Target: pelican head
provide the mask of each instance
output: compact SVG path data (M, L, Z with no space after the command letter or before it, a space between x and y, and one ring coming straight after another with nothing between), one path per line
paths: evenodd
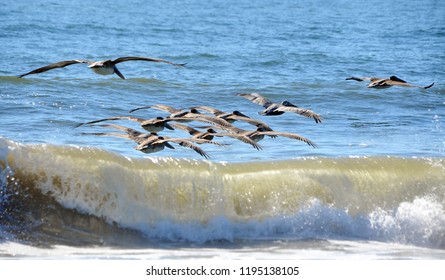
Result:
M197 109L193 108L190 110L190 113L196 114L200 114L200 113Z
M285 100L281 102L281 105L286 106L295 107L299 107L286 100Z
M244 117L249 117L245 115L239 111L236 110L232 112L233 114L234 115Z

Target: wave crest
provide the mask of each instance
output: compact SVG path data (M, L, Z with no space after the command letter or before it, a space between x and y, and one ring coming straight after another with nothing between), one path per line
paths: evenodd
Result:
M238 163L226 163L170 158L130 158L96 148L46 145L25 145L2 139L0 143L0 162L4 175L7 169L10 176L3 178L5 188L19 189L21 203L25 204L30 195L41 205L46 205L49 200L66 209L105 220L109 224L140 231L151 238L200 242L215 240L230 240L242 238L334 238L338 236L350 238L380 239L419 244L433 244L444 246L444 200L445 165L442 158L403 158L381 157L339 158L304 158L285 161ZM11 199L4 196L2 201L7 202Z

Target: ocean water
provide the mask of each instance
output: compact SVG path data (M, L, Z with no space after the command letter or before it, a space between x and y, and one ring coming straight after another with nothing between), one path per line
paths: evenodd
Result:
M226 1L125 1L11 1L0 6L0 31L2 59L0 65L0 258L161 259L223 258L232 259L443 259L445 255L445 3L441 1L367 1ZM153 154L144 154L134 149L135 144L126 139L83 134L117 130L96 126L76 127L79 123L116 116L133 116L144 118L166 117L167 113L152 109L129 112L132 108L162 103L182 110L194 106L211 106L227 112L238 110L251 117L265 122L276 131L296 133L313 141L317 148L286 137L266 138L260 142L261 150L227 137L215 140L225 145L199 145L210 157L204 158L190 149L176 145ZM186 64L180 67L159 63L133 61L117 64L124 77L96 75L84 63L21 78L16 76L57 61L76 59L97 60L115 59L123 56L148 56ZM324 119L322 124L292 113L275 116L260 116L261 107L236 94L257 92L276 102L286 100L320 114ZM366 88L367 83L344 80L348 77L388 77L392 74L420 87L435 83L432 88L394 87L383 89ZM143 131L137 122L121 120L106 122L130 127ZM169 137L189 137L184 131L166 131L158 134ZM254 129L246 123L235 122L242 129Z

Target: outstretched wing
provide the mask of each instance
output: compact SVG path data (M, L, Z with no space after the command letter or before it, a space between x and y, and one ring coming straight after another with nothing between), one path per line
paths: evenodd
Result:
M348 80L354 80L359 82L367 80L368 81L369 81L373 78L367 77L360 78L358 77L349 77L345 79Z
M57 68L62 68L73 64L82 63L88 63L88 64L92 63L91 61L83 60L69 60L65 61L62 61L58 62L42 67L35 69L29 72L18 76L20 78L24 77L24 76L32 74L36 74L44 72Z
M239 140L243 142L251 145L256 149L258 150L262 150L262 147L256 142L250 138L245 135L238 133L237 134L231 133L211 133L211 135L218 136L222 137L225 136Z
M231 118L236 120L246 122L252 125L263 128L263 129L268 131L272 131L272 130L266 123L256 119L251 118L247 116L231 115Z
M393 85L409 87L414 87L427 89L433 86L435 84L433 83L427 86L422 86L414 85L410 84L403 80L395 76L391 76L388 82L386 83Z
M281 132L271 131L264 131L262 132L257 132L257 133L265 135L274 135L281 136L304 142L313 147L317 147L317 145L310 140L304 137L294 133Z
M190 108L193 109L202 110L213 114L217 116L219 116L225 114L226 114L226 113L222 111L212 107L206 106L198 106Z
M200 131L197 130L189 126L184 125L176 123L175 124L171 124L172 127L183 130L187 132L191 135L194 135L200 132Z
M114 128L123 131L127 133L127 138L139 143L146 140L147 139L155 137L158 137L155 133L147 134L131 128L119 125L113 124L103 124L99 125L95 125L100 127L109 128ZM126 137L118 136L119 137L125 138ZM117 136L115 135L110 135L113 136ZM123 134L118 134L121 135Z
M86 135L103 136L109 136L123 138L127 139L131 139L128 134L111 133L105 133L96 132L92 133L81 133L81 135Z
M114 60L113 61L114 64L120 63L122 62L138 60L141 61L158 62L170 64L176 66L182 66L186 65L185 63L181 64L171 62L166 60L155 58L143 57L139 57L131 56L129 57L121 57Z
M227 131L231 131L232 128L233 130L233 126L227 121L221 118L211 116L198 113L188 113L181 117L185 120L191 120L209 123Z
M427 89L433 86L435 84L433 81L433 83L427 86L422 87L425 89Z
M267 108L274 104L276 104L275 103L268 99L264 97L257 93L246 94L244 93L239 93L241 94L237 94L237 95L245 98L265 108Z
M162 104L156 104L154 105L150 105L137 108L130 110L129 113L131 113L138 110L152 108L170 113L171 114L182 112L182 110L176 109L170 106Z
M92 124L105 121L112 120L123 120L121 119L128 120L143 123L141 122L145 121L144 119L128 116L114 116L116 117L112 117L95 120L83 123L78 124L76 127L79 127L83 125Z
M205 142L200 142L203 143L209 143L212 141L208 141L201 139L184 139L174 138L170 138L168 139L158 140L155 142L153 143L161 143L159 142L165 143L170 142L174 142L184 147L186 147L192 149L199 154L207 159L210 158L209 156L204 150L190 142L188 140L196 141L200 140L207 141ZM213 142L211 143L216 143L214 142Z
M314 119L316 123L321 123L323 119L322 117L311 110L298 107L288 106L280 106L278 109L278 110L286 112L291 112L296 113L305 117L312 118Z

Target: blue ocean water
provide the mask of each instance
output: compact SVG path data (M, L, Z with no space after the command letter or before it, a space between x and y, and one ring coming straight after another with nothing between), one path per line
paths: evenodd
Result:
M293 248L289 256L313 249L307 258L330 257L332 252L366 244L358 254L371 258L385 256L388 244L412 246L390 256L408 258L440 258L444 257L445 201L443 195L445 143L444 121L445 3L441 1L400 1L389 3L379 0L360 2L348 0L336 1L129 1L32 1L5 2L0 9L1 49L0 74L0 157L2 192L1 202L2 218L1 253L6 256L17 255L17 243L39 248L39 244L84 246L102 244L115 244L147 250L160 239L163 246L177 248L212 245L215 255L231 253L237 257L245 254L236 250L246 245L262 258L274 257L266 248ZM229 112L238 110L251 117L264 121L277 131L297 133L317 143L317 148L283 137L262 139L260 151L233 139L220 140L227 146L200 145L211 157L207 161L191 150L178 146L148 156L133 149L134 144L125 139L87 135L81 133L113 131L99 127L74 127L80 123L113 116L128 115L144 118L165 117L166 113L151 109L128 113L133 108L164 103L177 108L205 105ZM118 65L125 78L97 75L81 63L18 79L18 75L57 61L76 59L97 60L114 59L123 56L147 56L187 64L183 67L139 61L126 62ZM286 99L299 106L313 110L325 118L322 123L290 113L277 116L259 116L261 107L235 94L258 92L277 103ZM394 75L421 87L435 83L430 89L399 87L383 89L366 88L367 83L344 80L348 77L388 77ZM54 208L73 212L71 221L65 222L38 204L36 214L22 204L29 195L42 202L51 199ZM100 226L92 227L77 222L98 217ZM112 122L141 130L137 123L125 120ZM73 235L77 226L90 233L91 238ZM164 131L165 136L187 137L182 131ZM64 238L47 231L51 225L70 238ZM11 214L12 205L23 205L23 210ZM132 231L112 234L114 226ZM137 241L120 244L121 235ZM35 225L36 216L47 223ZM98 250L95 254L102 256L111 252ZM23 218L30 210L34 220Z

